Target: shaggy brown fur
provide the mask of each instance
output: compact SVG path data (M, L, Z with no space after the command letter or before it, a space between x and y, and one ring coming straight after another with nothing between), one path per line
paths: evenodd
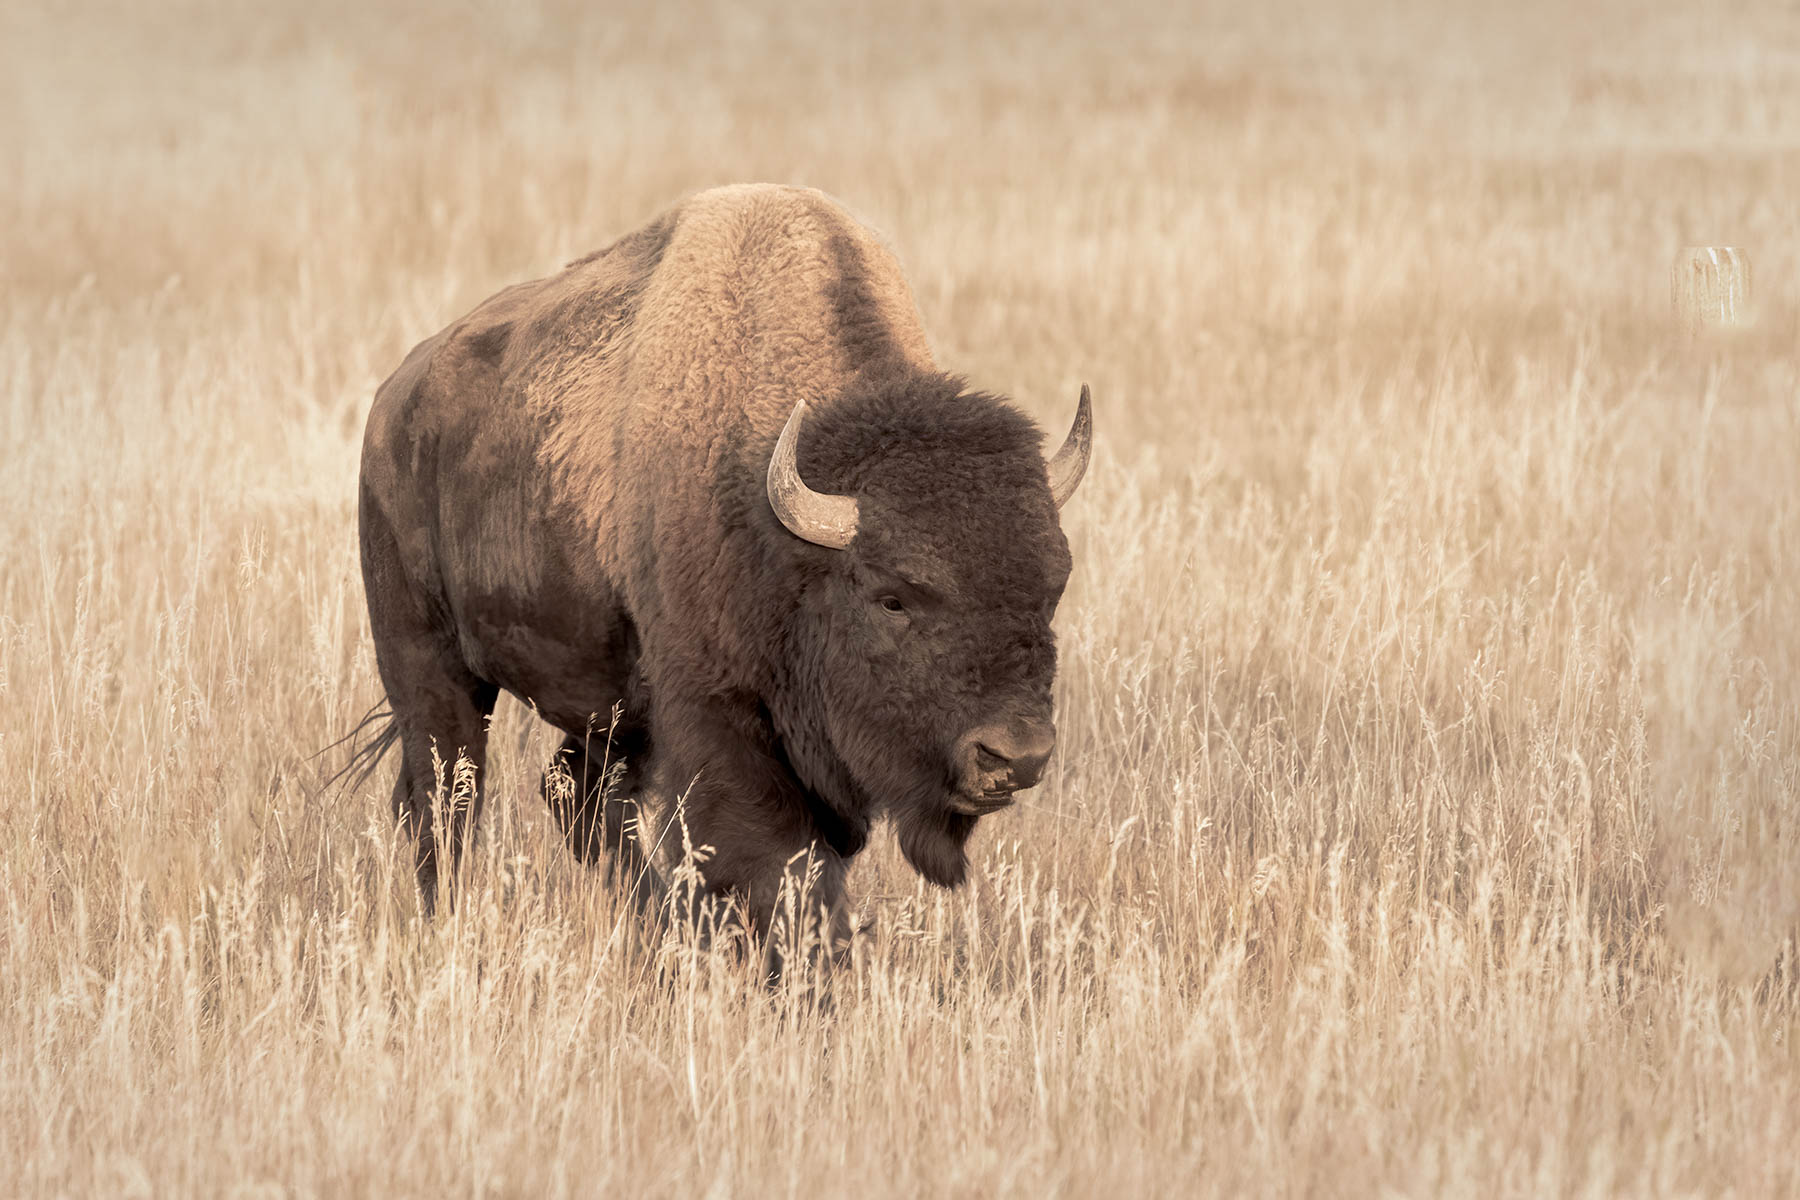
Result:
M907 858L935 883L960 882L974 816L954 747L976 726L1048 728L1054 653L1049 622L1071 566L1045 475L1040 432L1022 413L936 370L908 290L889 250L820 192L743 185L704 193L558 275L507 289L414 350L379 390L367 430L361 482L362 560L377 654L404 753L394 802L418 838L418 876L428 906L436 895L438 842L431 825L432 752L482 765L487 715L504 687L566 732L576 795L551 791L552 809L575 851L590 859L610 847L639 878L654 877L623 830L623 805L643 798L665 868L676 796L693 844L711 846L706 888L742 900L754 924L766 925L790 860L811 853L823 902L842 934L844 871L880 815L893 817ZM773 514L764 491L770 456L783 424L801 399L812 405L798 450L801 475L813 489L857 496L862 516L855 542L840 552L794 537ZM602 785L593 725L623 706L612 752L628 765L612 792ZM454 860L479 799L445 837Z

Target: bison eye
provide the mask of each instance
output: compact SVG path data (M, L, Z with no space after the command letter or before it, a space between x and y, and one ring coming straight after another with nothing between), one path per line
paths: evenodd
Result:
M885 595L880 597L878 602L881 608L886 612L893 615L902 615L905 611L905 607L898 597L891 595Z

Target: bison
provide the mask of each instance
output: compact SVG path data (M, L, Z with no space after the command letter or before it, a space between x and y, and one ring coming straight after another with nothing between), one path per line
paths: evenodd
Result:
M360 555L377 663L392 717L380 741L403 751L393 806L416 842L416 874L427 913L436 902L442 851L451 871L478 816L488 717L504 688L567 735L561 753L577 786L544 789L572 852L645 881L667 874L675 797L691 844L711 848L700 870L702 893L737 900L754 929L767 930L786 872L809 855L817 900L838 936L845 923L844 875L879 817L890 818L907 861L934 884L959 884L975 823L1039 781L1052 750L1053 616L1072 566L1058 514L1088 465L1092 415L1085 385L1068 439L1046 463L1039 428L1011 405L935 367L910 292L889 249L824 193L753 184L705 191L556 275L506 288L412 350L375 394L360 465ZM463 758L476 773L471 801L432 822L441 765Z

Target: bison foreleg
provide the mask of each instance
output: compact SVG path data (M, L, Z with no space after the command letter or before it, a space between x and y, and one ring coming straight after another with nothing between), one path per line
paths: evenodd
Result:
M667 865L672 887L683 879L682 847L693 847L694 897L686 907L698 911L708 897L737 902L771 976L794 971L796 952L809 961L836 960L850 943L849 905L844 892L849 859L832 848L814 816L807 796L755 712L733 712L704 704L681 704L664 699L656 709L656 764L649 792L673 801L668 812L658 814L658 862Z

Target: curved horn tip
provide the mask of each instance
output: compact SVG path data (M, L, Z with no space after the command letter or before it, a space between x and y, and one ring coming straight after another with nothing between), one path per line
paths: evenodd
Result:
M1064 443L1047 465L1046 471L1056 507L1060 509L1073 494L1086 471L1091 454L1092 432L1091 393L1088 385L1083 383L1075 417Z
M773 511L790 532L807 541L832 549L845 549L855 537L858 523L858 503L853 497L815 492L800 477L797 464L797 444L808 403L802 398L796 404L782 430L771 457L766 480L766 491Z

